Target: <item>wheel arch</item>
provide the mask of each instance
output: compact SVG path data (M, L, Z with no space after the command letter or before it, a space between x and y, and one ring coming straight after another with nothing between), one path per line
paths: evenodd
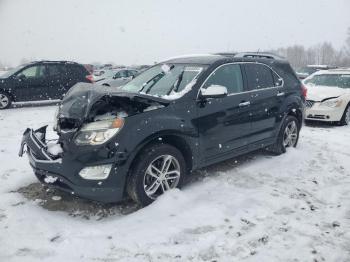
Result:
M177 132L173 131L163 131L151 135L143 140L137 147L134 151L135 152L131 157L129 161L129 170L130 170L140 154L146 148L152 145L161 143L168 144L178 149L182 154L184 158L186 163L186 167L188 171L192 170L193 166L193 156L194 152L189 143L183 135Z
M292 116L296 117L300 125L301 126L303 122L303 113L301 109L297 107L293 106L290 107L292 108L289 108L287 113L286 116Z
M0 92L7 93L5 94L9 95L13 103L14 100L15 101L13 94L10 92L9 92L2 88L0 88Z

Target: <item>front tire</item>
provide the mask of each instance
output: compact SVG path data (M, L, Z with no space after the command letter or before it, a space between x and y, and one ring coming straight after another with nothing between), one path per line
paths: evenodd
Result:
M177 148L167 144L155 144L146 148L140 153L135 162L127 182L127 192L131 198L142 206L147 206L155 200L167 190L175 188L181 188L186 174L186 163L182 154Z
M276 143L271 146L267 148L267 150L277 155L279 155L286 152L287 147L296 147L297 144L299 139L300 125L300 124L296 117L289 115L285 118L278 135Z
M348 104L344 111L343 115L340 122L341 125L349 125L350 123L350 104Z
M12 102L12 100L9 94L0 91L0 110L2 109L6 109L10 107Z

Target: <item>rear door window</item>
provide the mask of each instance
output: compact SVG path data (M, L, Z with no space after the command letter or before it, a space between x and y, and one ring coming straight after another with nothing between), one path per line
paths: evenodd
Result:
M228 64L219 67L212 73L206 81L203 87L205 89L212 85L216 85L223 86L227 88L228 94L234 93L238 93L243 91L243 80L241 70L241 68L239 64Z
M56 77L62 75L63 71L62 73L62 67L61 65L49 64L48 66L47 64L48 70L48 75L52 77Z
M277 79L274 79L272 70L268 67L264 65L260 64L250 63L248 63L244 65L246 74L247 76L247 80L248 86L250 90L261 89L268 88L276 86L276 81L279 82Z

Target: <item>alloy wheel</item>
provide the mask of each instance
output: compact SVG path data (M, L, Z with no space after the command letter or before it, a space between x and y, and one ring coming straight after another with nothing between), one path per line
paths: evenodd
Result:
M6 95L2 94L0 94L0 108L2 109L7 107L9 103L9 99Z
M152 199L155 199L166 191L174 188L178 185L180 178L181 173L180 172L180 165L178 160L174 157L170 155L162 155L153 160L146 170L143 183L144 189L147 196Z
M290 121L285 128L283 139L283 143L284 147L294 147L296 144L298 136L298 129L297 125L295 121Z

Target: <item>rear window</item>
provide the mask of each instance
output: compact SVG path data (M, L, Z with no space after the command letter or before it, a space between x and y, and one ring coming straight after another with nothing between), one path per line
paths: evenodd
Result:
M252 63L253 64L244 64L247 77L248 85L249 89L253 90L256 89L261 89L265 88L274 87L276 80L279 78L276 76L277 79L274 79L272 70L268 67L264 65L260 64L256 64Z

